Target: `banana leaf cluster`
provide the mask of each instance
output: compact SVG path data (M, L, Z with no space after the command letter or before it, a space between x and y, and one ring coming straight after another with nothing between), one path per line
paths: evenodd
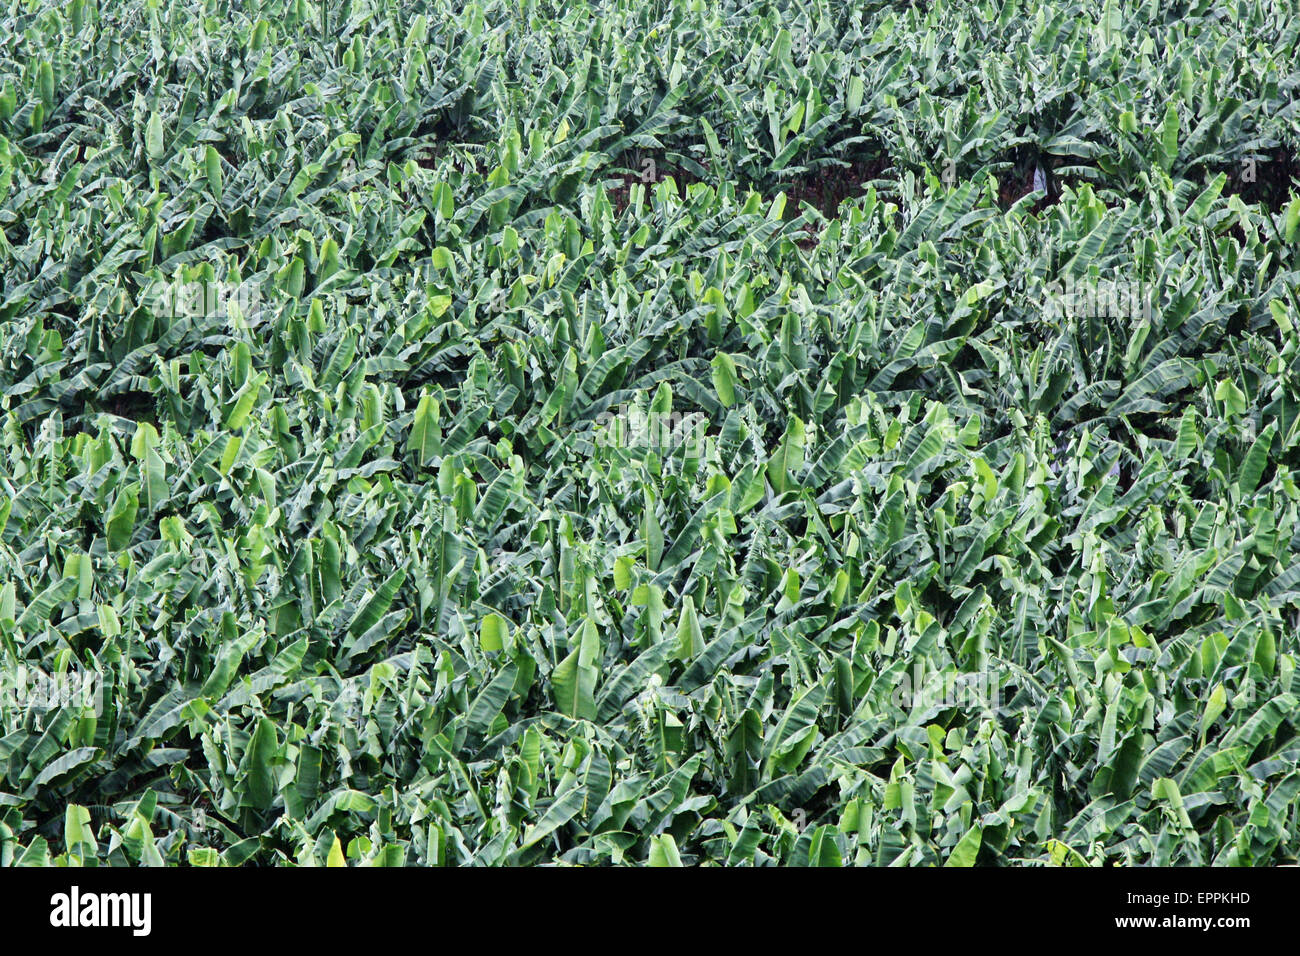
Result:
M1300 855L1300 163L1300 21L1275 2L695 0L32 0L0 12L0 865L156 865L1277 865Z

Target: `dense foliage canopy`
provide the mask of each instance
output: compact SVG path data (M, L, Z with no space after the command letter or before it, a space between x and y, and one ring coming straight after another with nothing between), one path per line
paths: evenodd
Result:
M1300 853L1300 522L1300 199L1296 198L1300 21L1273 2L562 0L12 0L0 20L0 863L233 864L1278 864Z

